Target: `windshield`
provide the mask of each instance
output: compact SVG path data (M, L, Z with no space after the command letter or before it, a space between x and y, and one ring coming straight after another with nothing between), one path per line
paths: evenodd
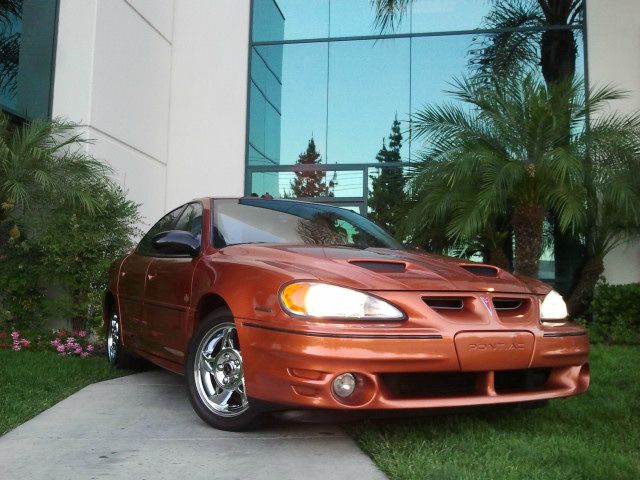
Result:
M376 224L353 212L342 208L318 204L279 200L249 198L245 199L216 199L213 206L214 228L213 234L215 247L219 248L236 244L261 243L322 245L329 246L345 246L359 248L379 247L384 248L401 249L402 245Z

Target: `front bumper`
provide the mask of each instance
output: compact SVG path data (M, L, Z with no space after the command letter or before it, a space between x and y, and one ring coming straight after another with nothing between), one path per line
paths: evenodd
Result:
M246 319L236 319L244 359L247 393L250 397L287 406L338 409L423 409L526 402L564 397L585 392L589 386L588 340L584 331L574 326L548 331L543 328L508 330L459 330L453 333L427 331L395 332L385 334L352 331L348 333L276 327L269 323ZM355 373L358 385L353 394L344 400L332 393L331 383L335 376L347 372Z

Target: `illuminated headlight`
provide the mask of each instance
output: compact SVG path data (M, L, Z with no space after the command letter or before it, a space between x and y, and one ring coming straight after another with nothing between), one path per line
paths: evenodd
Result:
M540 308L540 316L542 321L553 320L564 320L568 315L567 307L561 295L553 290L549 292L541 303Z
M372 320L404 320L404 314L396 307L381 299L356 290L328 284L309 282L297 282L286 285L281 291L280 297L283 308L288 313L294 316L317 318L338 318Z

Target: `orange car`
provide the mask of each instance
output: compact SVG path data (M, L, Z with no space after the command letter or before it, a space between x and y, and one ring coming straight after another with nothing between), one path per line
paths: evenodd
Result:
M406 249L378 226L350 210L315 203L255 198L229 199L203 198L174 209L151 228L133 252L116 261L111 268L109 289L105 299L105 326L108 337L108 359L119 366L139 356L185 377L192 406L204 421L219 429L238 430L253 427L268 408L315 408L365 410L422 409L479 405L532 402L584 393L589 385L588 342L585 329L566 320L567 313L563 298L544 283L528 278L518 277L495 267Z

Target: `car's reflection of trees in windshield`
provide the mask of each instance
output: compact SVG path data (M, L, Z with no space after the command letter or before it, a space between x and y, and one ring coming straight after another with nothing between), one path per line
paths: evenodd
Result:
M402 245L381 228L368 220L348 210L327 205L278 200L265 199L243 198L238 201L238 204L280 212L296 218L295 233L301 243L311 245L342 246L358 248L378 247L383 248L402 249Z
M345 245L349 243L347 231L336 223L338 217L334 214L329 212L320 212L313 215L312 220L299 219L297 226L297 232L301 239L305 244L320 245Z

